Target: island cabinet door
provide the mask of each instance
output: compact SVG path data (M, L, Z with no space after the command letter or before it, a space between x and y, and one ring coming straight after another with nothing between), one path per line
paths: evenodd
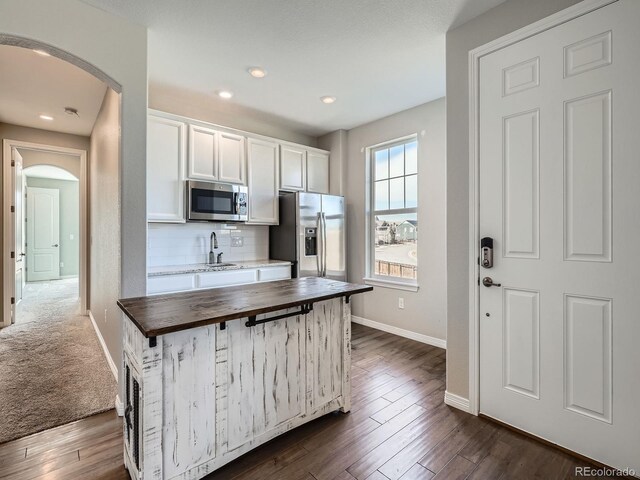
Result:
M227 389L226 395L219 395L218 411L226 416L226 424L222 430L227 437L218 439L223 443L221 449L230 452L264 436L273 436L275 432L288 430L287 422L305 413L305 322L303 316L296 316L250 327L245 326L245 319L229 322L226 329L220 333L226 333L226 367ZM267 313L272 317L287 311ZM265 317L260 315L258 320Z
M163 408L163 478L168 479L175 478L216 457L216 424L215 403L217 382L215 377L216 359L216 326L212 325L169 334L162 336L162 377L164 403Z
M349 392L343 392L343 370L345 366L344 347L345 336L342 298L315 303L312 311L306 316L307 328L306 346L307 356L307 412L311 414L345 393L349 396ZM350 364L345 365L350 368Z

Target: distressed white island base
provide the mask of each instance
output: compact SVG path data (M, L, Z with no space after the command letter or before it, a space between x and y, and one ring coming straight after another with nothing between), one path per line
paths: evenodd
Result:
M126 318L124 328L124 368L126 380L125 463L133 479L199 479L256 447L285 432L335 410L350 411L351 323L348 296L313 302L313 309L308 313L246 327L247 317L156 336L153 348L135 323ZM258 320L301 310L296 307L257 315Z

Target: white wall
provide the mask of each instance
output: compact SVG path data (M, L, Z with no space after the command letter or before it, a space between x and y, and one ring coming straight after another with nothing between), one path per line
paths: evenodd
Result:
M447 292L448 296L447 347L447 391L468 399L469 375L469 317L468 313L469 275L468 255L469 249L469 170L468 63L468 51L579 2L579 0L509 0L504 3L447 33L446 41L447 113L447 170L446 174L447 188Z
M445 222L446 202L445 99L442 98L350 130L347 139L347 172L345 193L347 206L348 273L350 281L362 284L365 273L365 248L366 244L365 215L365 149L370 146L412 134L418 134L419 182L419 207L418 220L420 231L418 246L418 275L419 291L415 293L382 287L374 287L374 293L353 297L353 314L371 320L442 340L446 340L446 227ZM398 309L398 296L405 299L405 310Z
M0 0L0 43L16 43L16 38L22 39L22 45L33 47L38 43L46 46L57 56L70 60L91 72L101 73L102 77L118 84L122 92L120 169L122 182L119 200L123 206L120 219L121 266L119 278L115 282L120 296L126 297L146 294L146 128L147 106L147 29L88 5L78 0Z
M223 262L261 260L269 258L268 243L269 226L261 226L238 224L236 228L229 229L218 223L200 223L194 222L185 224L170 224L150 223L148 234L148 267L155 267L194 264L207 262L210 248L210 236L212 231L216 232L219 248L214 252L217 254L223 252ZM241 237L243 245L241 247L231 246L232 237Z
M330 193L334 195L344 195L346 188L346 184L348 137L348 132L345 130L339 130L325 135L317 139L317 147L330 151L329 180Z
M119 160L120 142L120 95L108 88L90 138L89 171L89 191L90 205L89 218L90 240L89 259L90 271L89 308L103 337L110 354L116 365L121 365L122 335L122 314L116 305L120 292L119 286L121 253L120 234L120 164Z
M149 87L149 108L212 123L223 126L315 147L317 143L316 137L299 132L301 126L293 122L288 122L280 117L240 106L235 103L222 100L211 94L205 94L160 84L151 83Z
M81 171L80 157L76 155L71 155L24 149L19 149L23 160L23 168L27 168L36 165L48 165L58 167L72 174L78 179L80 179ZM86 141L87 147L82 149L88 153L89 140L87 136ZM86 137L79 137L84 139Z

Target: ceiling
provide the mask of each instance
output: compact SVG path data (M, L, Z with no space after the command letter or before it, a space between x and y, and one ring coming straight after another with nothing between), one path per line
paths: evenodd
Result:
M106 11L125 17L149 28L149 53L148 64L151 89L155 84L213 95L219 89L231 89L235 96L226 102L234 104L238 112L258 111L276 115L288 123L298 125L302 134L319 135L338 129L348 129L429 101L445 96L445 33L452 27L463 23L504 1L499 0L138 0L82 0ZM255 79L246 72L250 66L261 66L269 72L265 79ZM332 106L321 103L320 96L334 96L338 99Z
M40 55L29 49L0 45L0 122L59 132L88 136L91 132L102 103L107 86L104 83L83 70L58 58ZM64 112L65 107L77 108L79 116L69 115ZM42 113L54 118L50 121L40 119Z
M30 177L64 180L73 181L78 181L78 179L73 175L65 170L54 166L44 165L36 165L34 166L28 167L23 170L23 175Z

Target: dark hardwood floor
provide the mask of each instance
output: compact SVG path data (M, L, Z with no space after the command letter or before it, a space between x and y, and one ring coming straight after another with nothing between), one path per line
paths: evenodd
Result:
M444 404L445 374L445 350L353 324L352 410L350 414L331 414L296 429L249 453L210 475L206 479L348 480L359 479L381 480L452 479L572 479L574 467L587 465L572 456L486 420L463 413ZM111 411L1 445L0 446L0 479L129 479L122 460L121 420Z

